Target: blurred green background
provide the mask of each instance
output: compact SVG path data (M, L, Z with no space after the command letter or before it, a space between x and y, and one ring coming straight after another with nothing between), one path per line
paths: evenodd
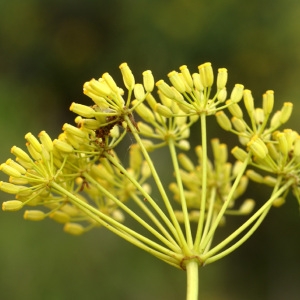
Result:
M10 149L12 145L24 146L24 134L30 131L35 134L44 129L54 137L60 134L62 123L73 122L74 116L68 109L72 101L88 104L92 102L82 94L82 84L93 77L99 77L107 71L121 82L118 66L125 60L136 75L137 81L141 80L141 72L151 68L156 79L166 78L168 72L186 63L193 73L200 63L211 61L215 70L225 66L229 71L229 91L238 82L251 89L259 107L262 93L269 89L275 89L276 108L280 108L284 101L294 101L294 114L288 126L299 131L300 93L299 85L300 71L300 2L296 0L260 1L218 0L122 0L75 1L41 0L2 0L0 4L0 109L1 163L10 157ZM74 237L64 234L60 225L47 220L40 223L24 222L21 212L11 214L0 212L0 299L131 299L184 299L186 274L167 265L125 242L104 229L95 230L81 237ZM299 211L297 201L291 197L281 209L273 209L257 233L238 250L226 258L200 270L200 299L216 300L239 299L298 299L300 292L300 272ZM255 189L255 198L263 202L264 193ZM217 127L212 126L211 133L213 137L218 131ZM1 201L7 199L6 195L1 194ZM225 230L232 229L230 225Z

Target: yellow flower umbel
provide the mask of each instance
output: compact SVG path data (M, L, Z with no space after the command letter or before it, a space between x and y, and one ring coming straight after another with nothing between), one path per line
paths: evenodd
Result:
M7 193L15 195L15 200L6 201L2 205L2 209L6 211L14 211L22 209L24 206L39 207L39 209L25 211L24 216L25 220L39 221L49 217L57 222L65 224L64 231L78 235L90 229L96 225L93 214L87 214L82 204L90 204L100 213L109 216L114 220L123 222L124 216L115 202L125 202L130 195L136 193L136 188L130 185L127 178L123 176L120 181L116 180L115 173L110 176L102 170L106 166L112 173L113 167L107 162L103 164L104 157L99 159L104 151L94 151L89 142L87 133L68 124L63 124L64 131L57 140L52 141L48 134L43 130L39 135L39 140L30 133L25 135L28 154L19 147L12 147L11 152L16 156L16 161L9 159L4 163L0 165L0 170L10 176L9 182L0 182L0 189ZM136 169L130 173L133 178L144 181L151 174L143 172L143 177ZM117 155L110 153L116 162ZM95 187L96 182L101 182L101 186ZM121 201L115 199L119 194ZM103 194L103 185L106 192ZM137 156L136 153L129 156Z
M93 79L85 83L83 87L84 94L90 97L95 104L91 107L76 103L73 103L69 109L80 116L75 120L81 129L93 135L95 142L110 149L114 148L122 139L126 133L119 135L119 127L128 130L126 131L138 130L132 113L137 105L143 102L148 94L153 90L154 84L154 79L150 70L143 73L144 85L135 83L134 77L127 63L122 63L120 66L124 84L127 90L127 99L124 99L124 90L118 86L114 80L108 73L104 73L98 80ZM134 107L130 108L132 101L132 95L136 98ZM113 136L113 141L109 141L109 136ZM128 127L129 122L133 127Z
M17 211L26 206L35 207L24 212L24 219L38 221L48 217L64 225L64 231L74 235L79 235L96 226L104 227L138 247L173 266L187 271L187 300L198 299L198 270L201 266L217 261L232 252L245 242L261 224L272 206L280 207L284 202L290 188L300 203L299 175L300 163L300 137L296 131L289 129L279 131L279 127L287 122L292 112L292 103L286 102L281 109L271 117L274 99L273 91L267 91L263 98L262 108L255 108L251 92L241 84L236 84L228 97L226 87L228 74L225 68L219 68L216 80L210 62L199 65L198 72L193 73L184 65L168 74L170 85L163 80L156 82L158 98L153 94L154 78L150 70L143 72L143 83L137 83L128 65L124 62L120 67L126 92L120 88L109 74L105 72L99 80L93 79L84 84L83 92L94 101L92 106L72 103L70 110L77 114L75 120L76 126L67 123L62 126L63 132L53 141L44 130L36 137L30 133L25 135L27 152L15 146L10 150L16 159L9 159L0 166L0 170L9 175L9 182L0 182L0 191L15 195L14 199L4 202L1 207L6 211ZM236 146L231 151L236 161L228 157L227 145L219 138L210 139L213 155L209 155L207 120L210 116L215 116L217 122L223 129L236 135L242 147ZM272 188L269 198L259 206L254 199L241 199L248 186L249 179L259 184L267 185ZM244 223L221 241L213 242L219 226L230 220L229 215L248 216ZM197 163L193 162L190 153L190 133L194 125L201 127L196 149ZM159 157L158 161L153 160L150 152L163 147L168 151L170 163ZM170 184L159 174L158 164L168 171L176 179ZM131 146L118 147L128 133ZM247 118L239 103L243 97ZM152 188L156 190L155 196L150 195ZM173 192L173 197L169 197L168 188ZM231 115L231 120L226 113L227 109ZM129 217L133 222L125 223ZM178 149L186 152L177 154ZM190 225L196 222L196 228Z
M242 163L237 161L234 166L227 161L228 155L226 144L220 144L218 139L212 139L212 144L214 159L213 163L209 160L207 160L207 198L206 205L204 208L206 218L211 218L211 222L213 222L223 205L228 199L234 180L235 180ZM202 150L202 146L197 146L195 149L198 159L198 165L195 166L186 154L182 153L178 155L178 159L182 168L180 172L183 184L185 187L184 193L188 208L190 209L189 216L191 221L197 222L199 218L199 208L201 201L202 185L202 171L203 167L201 164ZM237 199L243 195L247 188L248 183L248 179L246 175L243 175L231 199L228 203L228 207L224 214L229 215L242 215L251 213L251 212L254 207L254 200L250 199L246 199L244 203L238 208L234 210L234 206ZM181 202L178 186L176 183L171 183L170 188L174 195L174 200ZM180 220L182 217L182 212L178 210L177 216ZM224 224L225 216L220 220L220 224ZM246 208L245 203L247 203L247 210Z
M186 65L180 67L180 73L173 71L168 74L169 79L173 86L169 86L164 80L159 80L156 85L165 98L169 99L177 103L178 107L188 115L202 115L200 114L210 115L214 114L224 106L224 102L227 97L226 85L228 76L226 68L219 68L216 85L216 92L212 97L212 89L214 81L214 75L211 63L205 63L198 66L199 72L191 74ZM231 94L230 99L235 103L239 102L242 98L244 85L236 84Z

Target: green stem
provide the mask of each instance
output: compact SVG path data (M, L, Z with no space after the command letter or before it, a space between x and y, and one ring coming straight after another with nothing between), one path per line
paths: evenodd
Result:
M206 197L207 193L207 137L206 120L206 116L205 114L201 114L200 118L201 122L201 128L202 150L202 159L201 163L202 171L202 183L201 189L202 187L201 196L201 201L199 209L200 210L200 214L194 245L195 251L199 252L200 243L203 229L204 225L205 215Z
M165 190L159 176L147 151L144 146L142 141L139 136L136 129L132 123L131 122L128 116L124 116L125 121L127 122L128 126L130 129L132 134L139 145L143 154L145 159L147 162L152 174L154 180L159 191L163 201L169 214L171 220L174 226L177 233L175 237L185 255L191 255L191 251L188 246L179 223L175 215L174 209L173 209Z
M62 194L68 197L70 201L81 209L85 213L89 216L99 224L105 227L117 235L138 247L166 262L178 268L182 259L182 255L172 251L160 245L120 223L77 197L70 192L65 189L55 182L53 180L50 184L53 189Z
M198 298L198 284L199 286L198 280L198 276L199 268L198 261L195 259L191 259L187 261L185 265L187 274L187 293L186 300L197 300Z
M151 220L157 227L168 240L175 245L177 245L176 242L169 233L166 229L157 218L153 213L144 203L134 192L133 194L132 192L131 197L133 200L143 211Z
M226 200L223 205L219 212L210 229L206 236L203 236L201 240L201 248L202 252L203 250L212 238L218 226L221 219L225 213L228 206L232 199L233 195L236 190L241 179L244 174L246 168L248 164L250 159L250 155L249 154L247 158L244 162L239 174L237 176L231 188Z
M176 154L176 148L175 150L174 140L170 139L168 142L170 152L173 164L175 174L178 188L179 188L179 197L182 209L182 211L184 219L185 231L186 233L187 243L190 249L192 249L193 245L192 233L191 230L188 212L186 201L184 194L183 184L182 181L179 168L178 161Z
M271 206L275 199L276 199L295 182L292 178L290 181L289 181L279 189L275 192L272 195L268 201L254 214L242 225L229 236L219 244L203 255L201 257L202 260L205 261L223 248L240 234L248 227L257 219L261 217L264 213L264 212L269 210ZM247 236L248 239L253 233L265 216L263 216L261 220L261 221L258 221L257 226L253 225L254 229L249 231L251 232ZM230 252L231 252L241 245L242 243L237 242L231 250ZM242 241L244 242L246 239Z
M159 233L151 226L135 213L127 206L111 194L104 188L92 177L87 173L83 173L84 177L90 182L103 194L113 201L122 209L127 213L134 219L150 232L158 239L163 243L169 248L176 252L180 252L180 248L176 244L174 245Z
M204 230L203 231L202 238L204 238L206 237L209 230L214 222L216 218L216 212L214 215L214 207L216 199L216 188L214 188L211 190L211 194L209 202L209 207L207 213ZM205 251L205 250L209 249L209 245L211 244L213 237L214 236L211 236L210 241L206 246L205 244L205 248L204 253Z
M240 240L230 247L228 248L224 251L216 255L209 258L205 261L205 265L209 264L218 260L224 257L229 254L235 250L245 242L256 230L260 225L265 218L269 211L271 207L270 205L261 215L256 222L251 228Z
M109 161L115 166L119 169L120 172L129 179L145 198L165 223L173 234L173 235L178 241L178 237L176 229L170 221L165 214L156 203L152 197L147 193L145 191L141 185L136 181L120 163L112 156L108 154L104 154ZM174 245L178 245L176 242ZM173 239L169 240L172 241Z

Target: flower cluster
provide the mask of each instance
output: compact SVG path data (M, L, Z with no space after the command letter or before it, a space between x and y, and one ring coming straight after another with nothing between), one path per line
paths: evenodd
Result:
M227 145L223 143L220 143L218 139L213 139L211 142L213 151L214 159L212 163L208 158L207 163L207 187L207 198L204 209L207 217L208 212L216 218L221 208L228 198L232 189L232 185L239 173L242 163L243 162L237 161L233 166L228 160L228 154ZM186 154L182 153L178 155L178 160L182 167L180 170L182 181L185 187L184 194L187 205L190 210L189 216L191 221L197 222L199 218L199 209L201 200L203 177L203 172L202 159L203 155L201 146L197 146L195 149L199 164L195 165L193 163ZM243 195L247 188L248 184L248 177L243 175L229 202L228 208L224 214L233 215L241 215L248 214L253 210L255 202L251 199L246 199L238 209L234 209L236 200ZM177 184L174 182L169 186L174 195L174 199L179 202L181 201ZM182 211L176 211L178 219L182 221ZM225 217L222 218L222 224L224 223Z
M241 84L236 84L228 96L226 86L228 74L226 68L220 68L214 85L214 73L210 63L201 64L196 73L191 74L186 65L180 66L180 72L172 71L168 75L171 85L162 80L155 82L151 70L143 71L143 84L137 83L128 65L124 62L120 67L125 89L120 88L109 74L105 72L99 80L93 79L84 84L82 92L93 100L92 106L72 103L69 110L77 114L75 120L76 126L64 124L62 133L53 141L44 130L36 137L30 133L25 135L27 152L15 146L10 150L16 159L9 159L0 166L0 170L9 175L9 182L0 182L0 191L15 195L15 199L4 202L2 208L6 211L14 211L26 206L41 208L25 211L24 219L38 221L47 217L64 224L64 231L78 235L96 226L103 225L123 238L175 267L185 269L188 262L196 262L200 265L212 262L228 254L238 247L255 231L267 214L272 205L281 206L291 187L300 204L299 174L300 154L300 135L290 128L279 131L279 127L287 122L292 112L292 103L286 101L281 110L272 115L274 100L274 91L267 91L263 96L263 108L255 108L252 93ZM228 158L227 145L215 137L211 140L213 159L209 160L207 120L210 116L214 116L221 127L237 136L241 147L237 146L231 150L236 162ZM164 146L171 157L171 166L166 166L177 179L169 185L175 202L168 195L167 189L149 152ZM222 242L216 245L212 244L215 231L225 220L226 215L244 215L250 214L249 219ZM247 188L249 179L273 187L270 198L255 212L253 199L242 199ZM197 123L201 130L198 145L195 149L198 161L194 165L188 153L191 127ZM153 240L124 222L125 215L129 215L153 236ZM129 157L129 163L120 160L119 149L123 149L121 143L129 133L131 144L123 157ZM150 178L159 195L152 199L150 184L146 181ZM138 207L137 211L127 204L131 199ZM191 222L197 222L196 234L191 229ZM231 243L246 230L250 230L235 243ZM156 99L153 93L155 84L158 90ZM247 113L244 113L241 105L242 99ZM227 116L225 110L231 114L231 119ZM186 152L178 154L178 149Z
M180 109L187 115L199 115L203 114L208 115L212 115L224 107L224 103L227 98L227 94L226 85L228 76L227 69L223 68L219 69L216 83L217 89L216 93L212 96L211 93L214 80L214 75L211 63L205 63L198 66L199 72L191 74L186 65L180 67L180 72L173 71L168 74L169 79L173 86L168 85L165 81L160 80L155 84L159 90L164 96L166 98L175 101ZM244 86L240 84L236 84L230 96L231 101L235 103L241 100L243 93Z
M78 235L94 227L98 224L88 215L71 199L73 195L85 203L89 203L102 213L111 217L115 220L122 222L125 218L116 201L125 202L132 194L137 193L136 188L125 176L121 175L114 165L118 161L117 154L111 150L108 155L114 158L114 163L103 157L103 151L98 151L92 146L91 139L85 131L68 124L63 125L64 132L60 134L58 139L52 140L44 130L38 135L39 141L31 132L25 135L28 153L16 146L12 146L11 153L16 156L16 160L9 159L0 165L0 170L10 176L8 182L0 182L0 191L15 195L15 199L4 202L1 208L5 211L16 211L25 206L38 207L42 209L26 210L23 217L27 220L39 221L49 217L57 222L65 224L64 230L69 233ZM138 147L131 146L130 155L130 167L125 171L130 172L132 177L142 184L150 175L147 165L143 162ZM119 199L114 201L115 197Z
M250 124L246 120L242 109L238 103L231 103L231 99L225 102L229 104L228 109L232 116L230 120L223 111L216 112L216 118L219 125L224 129L237 135L241 144L247 148L244 150L237 146L232 149L232 153L239 161L243 162L250 154L253 160L249 163L257 170L249 169L246 174L252 181L274 187L278 184L282 185L288 182L293 184L293 191L298 196L299 172L299 153L300 137L298 133L291 129L278 130L279 127L288 121L292 113L293 105L291 102L285 102L281 110L276 111L272 116L274 101L274 92L270 90L263 95L263 103L262 108L255 108L253 98L250 90L244 90L243 100L248 115ZM272 203L277 206L281 203L283 203L288 190L286 190L285 195ZM261 175L267 171L268 175Z

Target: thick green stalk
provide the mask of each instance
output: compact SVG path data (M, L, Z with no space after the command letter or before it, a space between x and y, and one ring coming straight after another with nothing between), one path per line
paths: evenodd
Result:
M199 286L198 280L199 282L198 277L199 268L198 261L195 259L191 259L187 261L185 265L187 274L187 291L186 300L197 300L198 298L198 284Z

